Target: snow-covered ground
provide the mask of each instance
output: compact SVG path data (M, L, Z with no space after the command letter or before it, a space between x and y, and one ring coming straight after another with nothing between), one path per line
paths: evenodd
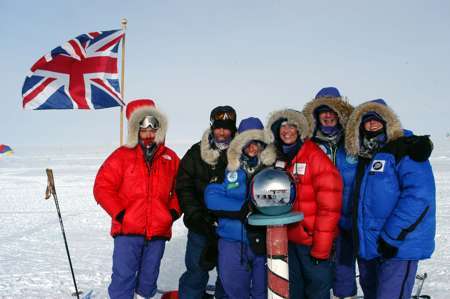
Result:
M43 200L47 181L45 169L52 168L54 172L57 192L78 286L80 290L87 291L92 289L95 298L107 298L106 290L109 283L111 271L112 239L109 235L110 221L109 217L96 203L92 194L92 188L97 169L114 148L65 147L41 148L17 147L12 157L0 157L0 298L73 298L71 294L74 289L55 206L52 200ZM437 188L437 220L436 251L431 259L420 263L419 272L428 272L429 277L422 292L436 298L448 298L450 294L450 238L449 234L450 222L450 140L443 140L437 143L432 159ZM184 270L184 254L186 239L186 230L180 220L175 223L173 230L173 239L167 243L158 283L160 289L171 289L177 287L179 277ZM171 145L181 157L186 150L187 144Z

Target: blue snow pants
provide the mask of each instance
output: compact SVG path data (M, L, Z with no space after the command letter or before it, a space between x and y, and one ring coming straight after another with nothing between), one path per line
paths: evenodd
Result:
M341 233L336 240L335 245L334 273L333 290L334 295L341 298L354 296L357 294L356 273L356 258L354 254L352 231L348 229L348 231L341 229Z
M208 271L204 271L199 265L202 251L207 244L207 238L200 234L188 230L185 258L186 271L182 275L179 280L179 299L199 299L203 298L209 278L209 274ZM215 297L221 299L226 297L221 282L217 277L215 288Z
M255 255L249 246L239 241L226 240L221 238L219 241L219 257L218 261L219 265L219 276L225 291L228 297L234 299L267 299L267 278L266 255Z
M332 262L329 260L322 261L317 264L314 263L310 255L311 248L312 247L289 242L288 249L289 279L289 288L290 298L301 299L329 299L333 281L333 269Z
M375 258L376 259L368 260L358 259L358 264L360 276L360 284L364 294L364 299L378 299L393 298L406 299L411 298L411 294L413 289L418 264L418 260L398 260Z
M145 298L149 298L155 295L157 288L157 281L159 273L160 264L165 248L165 240L153 240L147 241L144 236L116 236L114 240L113 263L111 281L108 290L109 295L111 299L133 299L135 293Z

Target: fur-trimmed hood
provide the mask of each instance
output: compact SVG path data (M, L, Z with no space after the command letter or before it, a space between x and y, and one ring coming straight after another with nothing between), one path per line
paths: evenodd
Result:
M308 124L307 120L302 112L296 110L290 109L285 109L281 110L270 113L265 129L266 132L271 135L272 140L275 140L279 137L274 135L280 132L272 132L271 128L273 124L281 118L285 118L288 122L293 124L297 126L300 138L303 142L307 138L312 135L312 131L310 126Z
M338 114L339 122L344 129L354 108L348 101L346 98L340 97L320 97L312 100L305 105L302 112L306 118L311 129L311 134L307 137L313 137L314 132L317 128L317 120L315 115L315 111L318 107L323 106L327 106Z
M165 115L159 111L156 107L148 106L142 106L137 108L132 112L128 121L128 126L127 143L123 146L130 148L134 148L138 144L139 124L145 116L153 116L159 121L160 127L157 131L155 141L158 145L164 143L168 126L168 121Z
M348 154L356 156L360 151L360 127L363 116L369 112L376 112L385 122L387 142L393 141L405 135L402 126L398 117L395 113L389 106L381 104L380 102L370 101L371 102L366 102L356 107L348 120L345 133L346 138L345 141L345 147Z
M220 156L220 150L212 147L210 141L210 136L212 133L212 131L209 127L204 133L201 140L200 145L200 154L203 161L212 166L217 164Z
M231 143L227 151L227 157L228 161L227 170L231 171L235 171L239 169L241 163L240 159L243 153L243 149L250 141L254 140L263 142L267 145L265 149L259 154L259 158L262 164L267 166L271 165L275 163L276 157L276 151L274 145L272 144L273 140L273 135L265 130L251 129L253 130L247 130L241 133L237 133Z

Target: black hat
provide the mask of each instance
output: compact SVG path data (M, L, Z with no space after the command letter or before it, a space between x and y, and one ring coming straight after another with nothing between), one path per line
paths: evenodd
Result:
M210 123L211 129L221 128L228 129L234 133L237 129L236 128L236 111L230 106L218 106L213 109L210 114Z

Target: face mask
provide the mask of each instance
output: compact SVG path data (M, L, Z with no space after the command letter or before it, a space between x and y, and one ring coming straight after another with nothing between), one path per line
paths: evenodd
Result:
M338 125L334 126L326 126L320 125L320 130L324 135L329 136L334 136L338 134L341 130L341 129Z

